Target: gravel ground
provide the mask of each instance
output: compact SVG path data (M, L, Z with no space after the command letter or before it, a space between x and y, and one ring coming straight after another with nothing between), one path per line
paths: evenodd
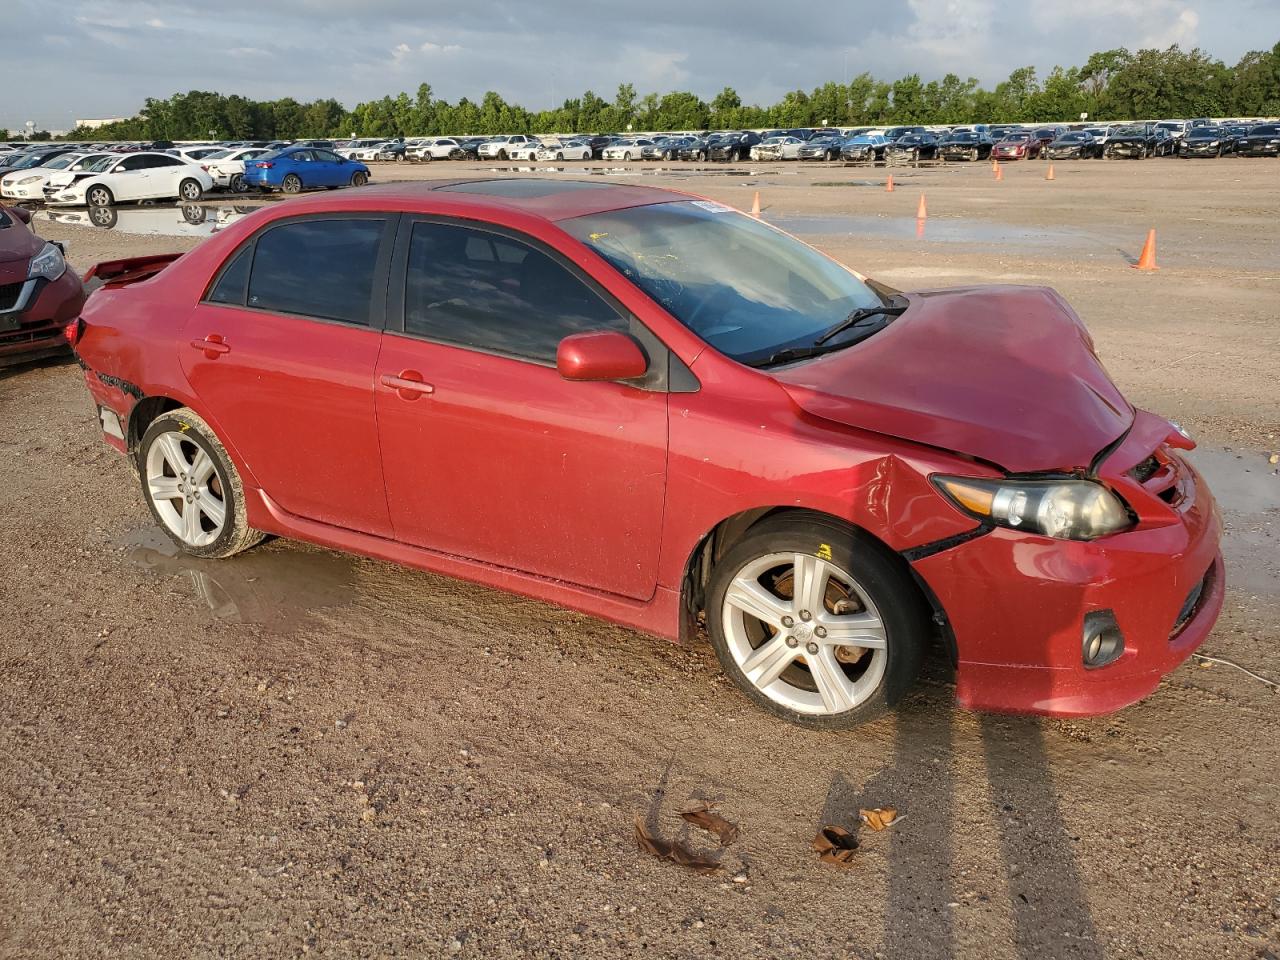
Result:
M1275 690L1224 665L1184 665L1149 699L1113 717L1068 722L974 715L954 709L951 679L935 664L898 714L852 733L826 735L781 724L746 705L702 646L684 649L530 600L280 539L220 564L181 560L154 530L127 466L100 442L77 367L48 363L0 373L0 538L6 554L0 617L0 957L724 956L1041 958L1046 957L1280 957L1280 727ZM1280 678L1279 478L1266 456L1280 447L1280 263L1276 161L1058 163L1052 184L1039 163L1010 164L997 184L986 166L894 171L898 191L883 192L883 171L796 165L740 169L747 175L632 175L748 208L755 190L771 218L866 273L905 288L998 281L1048 283L1062 291L1091 326L1110 371L1131 399L1189 425L1226 514L1229 591L1224 617L1203 650ZM125 216L114 230L40 223L82 269L98 259L194 246L196 239L126 233ZM822 823L856 828L858 807L893 806L906 818L882 834L865 831L850 869L821 865L808 846ZM705 877L637 851L633 820L721 859L723 870ZM679 807L710 799L742 832L727 848L679 820ZM462 176L487 166L377 167L374 179ZM1128 268L1150 226L1159 229L1161 273L1146 276ZM931 216L918 240L912 216L923 190Z

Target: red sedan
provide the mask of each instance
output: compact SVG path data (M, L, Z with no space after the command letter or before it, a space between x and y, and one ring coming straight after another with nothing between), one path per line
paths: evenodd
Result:
M993 147L993 155L1000 160L1033 159L1041 156L1043 148L1042 142L1032 133L1028 131L1014 131L1009 133Z
M558 180L506 179L393 185L290 201L250 215L187 254L98 265L99 288L72 331L108 443L135 460L152 516L185 551L225 558L273 533L386 559L553 601L674 640L692 638L702 620L725 670L756 703L790 720L830 729L863 721L904 697L932 640L955 662L960 702L971 707L1068 715L1113 711L1150 693L1210 632L1224 596L1217 509L1203 481L1178 451L1193 445L1171 422L1131 407L1105 373L1083 324L1057 294L1044 288L994 287L903 294L854 273L780 231L719 204L659 189Z
M66 325L77 317L84 303L85 295L80 279L66 263L60 246L44 241L29 228L30 214L25 208L0 208L0 367L66 353L68 345L63 335Z

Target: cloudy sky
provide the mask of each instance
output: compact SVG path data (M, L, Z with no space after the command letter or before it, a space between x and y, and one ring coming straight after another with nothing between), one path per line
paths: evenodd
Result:
M619 82L632 81L640 94L689 88L707 99L729 84L748 102L773 103L783 92L868 71L887 80L915 71L930 80L949 71L993 84L1018 66L1078 65L1095 49L1197 44L1230 64L1248 49L1270 47L1280 36L1280 2L1269 0L815 0L804 3L751 0L495 0L215 0L203 3L72 0L7 0L10 39L0 65L0 126L15 129L32 119L42 128L68 129L76 118L132 115L147 95L163 97L194 88L263 98L333 96L348 105L427 82L443 98L480 97L487 88L531 108L548 107L589 88L610 99Z

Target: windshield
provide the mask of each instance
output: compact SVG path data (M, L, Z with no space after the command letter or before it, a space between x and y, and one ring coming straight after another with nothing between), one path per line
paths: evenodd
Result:
M1201 126L1191 131L1189 135L1189 139L1217 139L1220 135L1220 131L1215 128Z
M1024 133L1010 133L1004 138L1006 142L1022 142L1029 141L1031 138L1030 134Z
M98 160L89 167L89 172L104 172L119 158L115 156L107 156Z
M1060 137L1060 140L1066 142L1072 142L1090 139L1089 135L1084 133L1067 133Z
M561 226L600 255L693 332L722 353L744 363L759 362L786 346L811 346L817 337L860 307L882 307L882 300L850 271L787 234L720 204L706 201L683 201L635 207L561 221Z
M972 141L977 139L977 135L972 132L951 133L949 139L955 142L965 142Z

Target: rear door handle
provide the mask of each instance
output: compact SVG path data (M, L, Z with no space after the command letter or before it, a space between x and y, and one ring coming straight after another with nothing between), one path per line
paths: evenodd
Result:
M228 353L231 348L225 341L222 335L216 334L211 334L202 340L192 340L189 346L203 352L206 358L212 360L223 354Z
M414 370L402 370L399 375L385 374L380 375L380 382L385 386L396 391L401 399L412 401L425 394L429 395L434 392L434 386L423 381L422 374Z

